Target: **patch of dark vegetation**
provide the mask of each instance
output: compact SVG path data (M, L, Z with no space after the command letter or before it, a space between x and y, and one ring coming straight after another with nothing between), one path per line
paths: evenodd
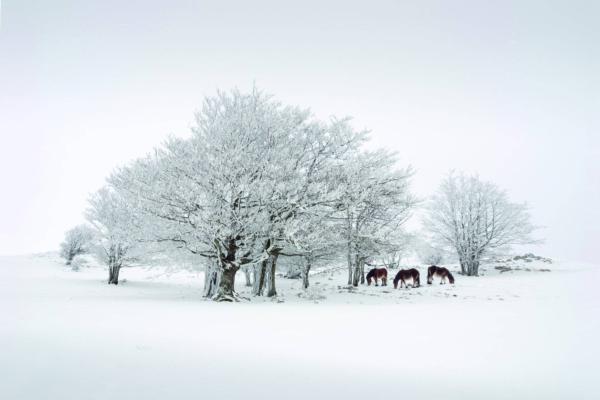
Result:
M533 261L540 261L546 263L552 263L552 259L539 256L536 255L532 253L527 253L523 255L518 255L513 257L513 260L518 261L532 262Z
M524 271L529 272L533 271L540 272L551 272L551 270L546 268L538 269L527 268L521 267L514 267L502 265L498 266L494 266L495 269L500 271L500 273L518 271Z

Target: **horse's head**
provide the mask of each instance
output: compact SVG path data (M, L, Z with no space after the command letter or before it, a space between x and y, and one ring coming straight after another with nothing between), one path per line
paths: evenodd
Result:
M368 286L369 285L371 284L371 277L372 279L375 275L375 270L374 268L370 270L369 271L366 276Z

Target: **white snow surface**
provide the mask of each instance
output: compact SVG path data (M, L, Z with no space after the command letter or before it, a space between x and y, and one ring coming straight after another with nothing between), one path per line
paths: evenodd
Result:
M464 277L455 273L456 285L426 285L426 266L419 266L423 287L394 290L391 281L396 272L392 270L388 287L361 286L354 292L348 292L344 270L313 275L309 292L300 290L300 281L277 278L280 295L276 301L263 298L235 304L216 303L202 299L202 273L189 272L168 273L162 268L123 268L119 286L106 285L107 271L99 266L72 271L53 254L30 256L0 257L0 343L0 399L394 399L600 399L598 364L600 357L600 268L593 265L533 262L523 266L531 269L501 273L488 265L482 277ZM241 272L236 281L240 293L250 298Z

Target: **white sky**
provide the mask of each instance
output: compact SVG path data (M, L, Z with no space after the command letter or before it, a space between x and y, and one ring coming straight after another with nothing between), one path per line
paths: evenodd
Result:
M53 1L3 0L0 33L0 255L56 249L66 229L81 221L88 194L101 186L112 168L144 154L169 134L186 135L194 113L204 96L229 87L250 88L253 82L286 103L311 107L319 117L353 115L356 127L372 129L373 144L397 150L403 161L417 168L413 190L423 197L432 192L448 169L475 172L507 189L513 200L529 202L536 223L544 226L545 245L532 249L539 254L573 260L596 261L600 236L600 2L596 1L394 1L308 1L296 2L270 1Z

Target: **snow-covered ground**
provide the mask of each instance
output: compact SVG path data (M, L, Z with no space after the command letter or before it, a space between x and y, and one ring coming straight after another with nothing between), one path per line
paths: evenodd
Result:
M483 277L471 278L456 275L456 285L426 285L422 267L422 288L393 290L393 286L346 288L344 271L313 275L309 292L304 294L298 281L279 278L279 300L261 299L239 304L219 304L202 299L202 274L187 272L168 273L160 269L128 268L121 272L122 283L116 287L105 284L106 271L95 266L73 273L52 255L0 257L0 372L0 398L5 399L292 399L335 398L355 399L421 398L450 399L599 399L600 388L597 382L600 360L600 268L582 264L505 262L496 264L531 269L502 272L488 265ZM239 274L237 285L244 296L243 275Z

